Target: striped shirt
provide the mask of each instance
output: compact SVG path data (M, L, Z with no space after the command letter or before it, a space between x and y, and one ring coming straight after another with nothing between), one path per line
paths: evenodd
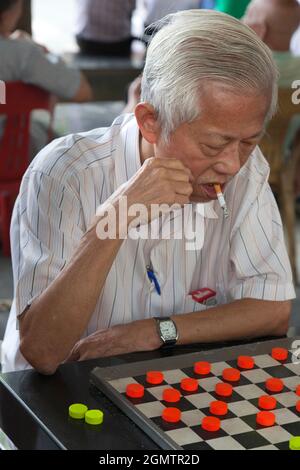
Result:
M216 291L216 303L220 305L231 302L236 299L249 298L283 301L295 297L290 266L284 242L282 224L277 206L268 183L269 166L257 147L240 171L226 187L225 196L230 215L226 221L217 200L202 204L190 204L190 213L201 221L204 234L204 247L186 251L186 239L154 240L135 240L128 238L124 241L111 268L95 309L83 337L87 336L99 329L140 319L205 310L210 306L196 303L190 295L191 291L206 287ZM3 345L3 371L21 369L29 367L19 350L19 333L16 319L33 300L41 294L67 264L92 220L98 207L119 187L130 179L141 167L139 148L139 131L134 115L124 115L117 118L110 128L93 130L86 133L71 135L54 141L39 153L25 174L14 210L11 230L14 283L14 300ZM151 262L161 288L160 297L148 277L146 267Z

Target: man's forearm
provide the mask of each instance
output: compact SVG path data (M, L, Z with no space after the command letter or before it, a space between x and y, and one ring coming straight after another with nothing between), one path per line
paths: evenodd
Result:
M172 317L178 327L179 333L179 339L178 344L201 343L219 342L267 336L277 336L284 335L288 327L288 323L290 314L290 301L285 301L281 302L256 300L257 299L242 299L204 311L181 315L177 315Z
M280 336L285 334L287 330L290 311L290 301L279 302L250 299L243 299L205 311L172 316L178 328L179 336L178 345L198 343L209 343L248 339L266 336ZM76 344L69 358L70 361L79 360L85 360L100 357L111 356L133 352L150 351L157 349L163 344L158 333L155 318L139 320L123 325L117 325L106 330L96 332Z
M123 240L99 240L96 235L95 226L83 238L71 261L46 290L36 299L20 321L21 343L21 351L27 360L37 369L45 373L52 373L60 363L65 360L73 346L80 338L84 332L92 315L109 272Z

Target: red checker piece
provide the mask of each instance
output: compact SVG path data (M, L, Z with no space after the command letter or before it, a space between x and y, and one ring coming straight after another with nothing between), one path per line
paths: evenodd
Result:
M219 431L221 426L221 422L219 418L207 416L208 417L204 417L201 424L203 430L210 432L214 432Z
M176 408L171 407L169 408L165 408L163 411L162 415L162 419L166 421L166 422L175 423L179 422L181 418L181 412L180 410Z
M239 368L247 370L255 368L254 367L254 360L252 357L248 356L239 356L238 359L237 363Z
M288 357L288 350L284 348L280 348L276 347L278 348L273 348L271 354L272 358L278 361L285 361Z
M181 399L181 395L179 391L173 388L166 388L163 392L163 400L167 402L173 403L177 402Z
M181 380L181 389L188 392L193 392L198 390L199 384L197 380L192 378L185 378Z
M218 383L217 385L216 383L215 391L217 395L224 397L229 397L232 395L233 391L232 385L231 384L223 383Z
M266 388L268 391L277 393L282 391L284 387L284 385L282 380L277 378L271 378L267 380L265 384Z
M215 401L210 404L210 411L213 415L222 416L226 415L228 411L228 407L227 403L220 401Z
M265 427L269 427L274 425L275 423L275 414L269 411L262 411L258 413L257 412L256 420L258 424Z
M300 395L300 384L299 384L296 389L296 393L299 397Z
M300 399L296 404L296 409L299 414L300 412Z
M230 382L238 382L240 379L240 375L241 375L239 370L232 368L227 368L226 370L225 368L222 375L224 380L226 380Z
M144 395L144 386L140 385L142 384L133 383L126 386L126 395L131 398L142 398Z
M277 400L274 397L266 395L260 397L258 402L259 408L263 409L264 410L271 410L275 409L277 404Z
M164 376L162 372L154 371L148 371L146 375L146 379L147 383L154 385L157 385L162 383L164 379Z
M208 375L211 371L211 365L209 362L205 362L204 361L200 362L196 362L194 365L194 373L200 375Z

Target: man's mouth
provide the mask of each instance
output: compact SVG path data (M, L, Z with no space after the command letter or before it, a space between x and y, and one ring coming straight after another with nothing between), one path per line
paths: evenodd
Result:
M221 188L221 190L223 193L226 186L226 183L221 184L221 183L216 182L214 183L200 184L201 187L207 196L211 199L217 199L217 193L216 195L215 185L218 184Z

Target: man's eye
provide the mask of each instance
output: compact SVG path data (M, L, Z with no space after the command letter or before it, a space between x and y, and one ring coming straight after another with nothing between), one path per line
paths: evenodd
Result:
M250 147L256 145L256 142L250 142L242 141L242 143L241 141L242 145Z
M205 147L210 150L215 151L219 151L224 147L218 147L205 144Z

